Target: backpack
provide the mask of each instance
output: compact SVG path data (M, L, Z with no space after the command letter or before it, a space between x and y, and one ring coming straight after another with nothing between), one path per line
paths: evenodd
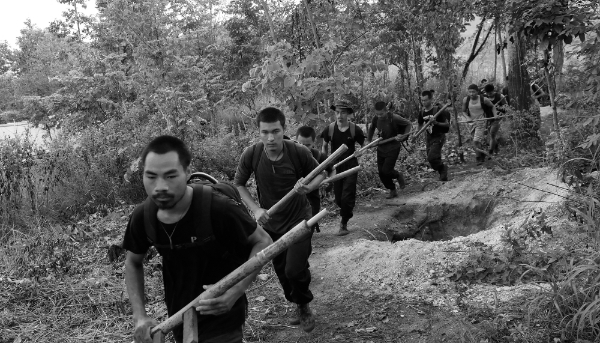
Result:
M191 242L172 246L167 245L157 244L157 216L158 208L149 196L143 204L144 226L148 240L158 249L172 250L185 249L200 247L208 243L215 243L220 245L214 234L211 218L211 212L212 198L214 191L232 199L238 206L242 206L247 212L247 209L243 206L241 197L238 190L233 184L226 182L219 182L208 174L202 173L193 173L188 181L193 189L193 197L192 204L194 204L193 213L193 224L196 229L196 238ZM221 245L222 250L225 251L223 258L230 259L234 258L237 262L243 262L241 256L237 260L235 255L229 253L225 247ZM201 178L208 179L208 181L202 181Z
M352 140L353 138L354 140L356 130L356 126L353 122L349 122L349 128ZM330 140L332 140L334 132L335 124L337 122L334 122L329 125L328 134Z
M284 145L286 145L289 151L294 151L288 155L294 167L294 170L296 175L296 179L300 179L303 175L302 165L298 157L298 144L293 141L289 140L283 140ZM259 164L262 158L262 153L264 149L264 144L261 142L254 144L253 148L252 167L254 172L256 173Z
M484 112L484 117L489 118L493 117L493 107L491 107L485 104L485 99L483 95L479 95L480 101L481 106ZM471 116L469 110L468 102L469 97L468 96L463 99L463 112L466 112L468 116Z

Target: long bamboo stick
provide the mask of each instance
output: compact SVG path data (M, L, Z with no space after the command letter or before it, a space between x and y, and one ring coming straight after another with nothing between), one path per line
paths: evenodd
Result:
M261 268L275 257L311 232L311 227L315 224L327 214L327 210L323 210L307 221L303 221L297 225L278 240L258 253L253 257L212 286L206 290L176 313L152 329L150 333L154 334L159 331L166 334L178 325L182 323L184 313L191 308L195 307L199 300L216 298L222 295L229 289L237 284L245 278Z
M450 106L450 103L448 103L440 109L433 117L433 120L429 120L422 128L413 135L412 140L414 141L422 132L426 130L426 128L430 126L433 122L446 108Z
M339 158L343 153L347 151L348 147L344 144L343 144L324 161L316 168L304 178L303 183L305 185L309 184L312 180L324 170L333 162ZM296 194L296 191L293 189L288 193L267 211L268 215L271 215L276 212L288 201Z
M355 167L350 169L323 180L320 185L323 185L328 183L332 183L336 181L344 178L348 176L359 172L362 168L361 166L357 166Z
M361 148L357 151L343 160L334 165L333 169L335 169L344 163L353 158L356 157L357 153L364 151L375 145L382 139L380 138L378 138L365 146Z
M467 121L460 121L457 123L462 124L471 123L481 121L493 120L497 119L501 119L507 117L511 117L515 115L502 115L504 116L499 116L488 118L484 118Z

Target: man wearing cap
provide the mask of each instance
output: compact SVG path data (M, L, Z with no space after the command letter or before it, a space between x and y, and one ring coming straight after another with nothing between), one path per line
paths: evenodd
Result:
M386 199L394 198L398 196L394 180L398 181L400 189L405 188L405 182L403 174L395 169L395 165L401 149L401 142L407 139L412 126L411 122L398 115L388 111L386 102L380 101L375 103L374 110L375 115L372 120L371 126L368 133L368 142L372 141L376 127L380 137L384 140L394 137L397 139L377 146L377 161L379 177L384 186L390 191Z
M462 113L468 120L475 120L495 117L497 116L495 107L490 100L479 94L479 89L477 85L471 84L468 88L468 96L463 99L463 108ZM477 165L480 165L485 162L485 153L483 150L483 146L485 139L486 121L474 121L474 131L473 142L476 153L476 157Z
M331 152L336 151L343 143L349 148L339 159L340 161L355 153L355 146L357 142L361 147L364 145L365 135L359 126L348 120L348 116L352 114L353 110L350 104L345 101L338 101L331 108L336 112L336 121L327 126L320 135L324 141L322 148L323 154L328 154L328 147L331 142ZM347 224L349 220L353 215L353 210L356 200L357 173L342 179L334 182L334 190L335 202L340 208L341 221L337 235L343 236L348 234ZM357 158L352 158L336 168L335 172L340 173L358 166L358 162Z

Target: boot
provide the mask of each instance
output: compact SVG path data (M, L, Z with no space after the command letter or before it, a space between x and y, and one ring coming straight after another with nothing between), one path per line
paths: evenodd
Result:
M440 170L440 181L448 181L448 169L447 165L442 165L441 169Z
M401 173L399 173L397 180L399 184L400 189L404 189L406 186L405 180L403 174Z
M339 230L336 234L338 236L344 236L349 234L349 232L347 228L347 223L340 223Z
M303 330L304 331L308 333L314 330L315 325L315 321L314 316L312 312L309 307L309 304L301 304L303 305L298 304L297 311L298 316L300 319L300 325Z
M301 324L301 321L298 308L294 311L293 317L289 320L289 325L297 325Z
M392 199L397 197L398 195L397 190L395 189L391 189L389 193L387 197L386 195L386 199Z

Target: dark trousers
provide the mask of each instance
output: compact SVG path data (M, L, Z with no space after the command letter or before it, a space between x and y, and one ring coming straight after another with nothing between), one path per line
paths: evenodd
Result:
M384 152L377 150L377 163L379 176L381 181L386 188L391 190L395 190L396 188L394 181L396 179L400 176L401 173L395 170L395 165L399 155L401 147L393 150Z
M439 135L433 135L427 134L426 143L427 159L430 164L431 168L437 171L441 171L443 167L442 156L442 149L445 142L446 141L445 134Z
M342 223L346 224L353 215L353 210L355 206L356 200L357 173L355 173L335 182L333 186L334 190L335 200L336 205L340 207L340 214ZM343 165L337 168L335 172L340 173L355 167L358 166L358 160L354 159L347 162Z
M320 200L319 190L317 189L311 193L307 194L307 198L310 204L312 213L312 216L315 216L320 210L321 209ZM319 232L319 225L317 222L313 227L313 231L315 231Z
M274 268L284 292L285 298L289 301L298 304L307 304L313 300L313 295L309 288L311 280L311 276L308 259L312 251L311 241L312 233L301 241L294 244L273 259L273 264ZM267 231L274 242L283 236L283 234L279 234Z
M243 343L243 327L241 326L230 332L216 335L216 336L205 337L201 336L199 338L200 343ZM175 342L178 343L183 343L183 330L174 331L173 331Z
M490 145L489 152L491 153L498 152L498 146L497 137L500 127L500 121L496 120L494 120L490 125L489 131L490 137Z

